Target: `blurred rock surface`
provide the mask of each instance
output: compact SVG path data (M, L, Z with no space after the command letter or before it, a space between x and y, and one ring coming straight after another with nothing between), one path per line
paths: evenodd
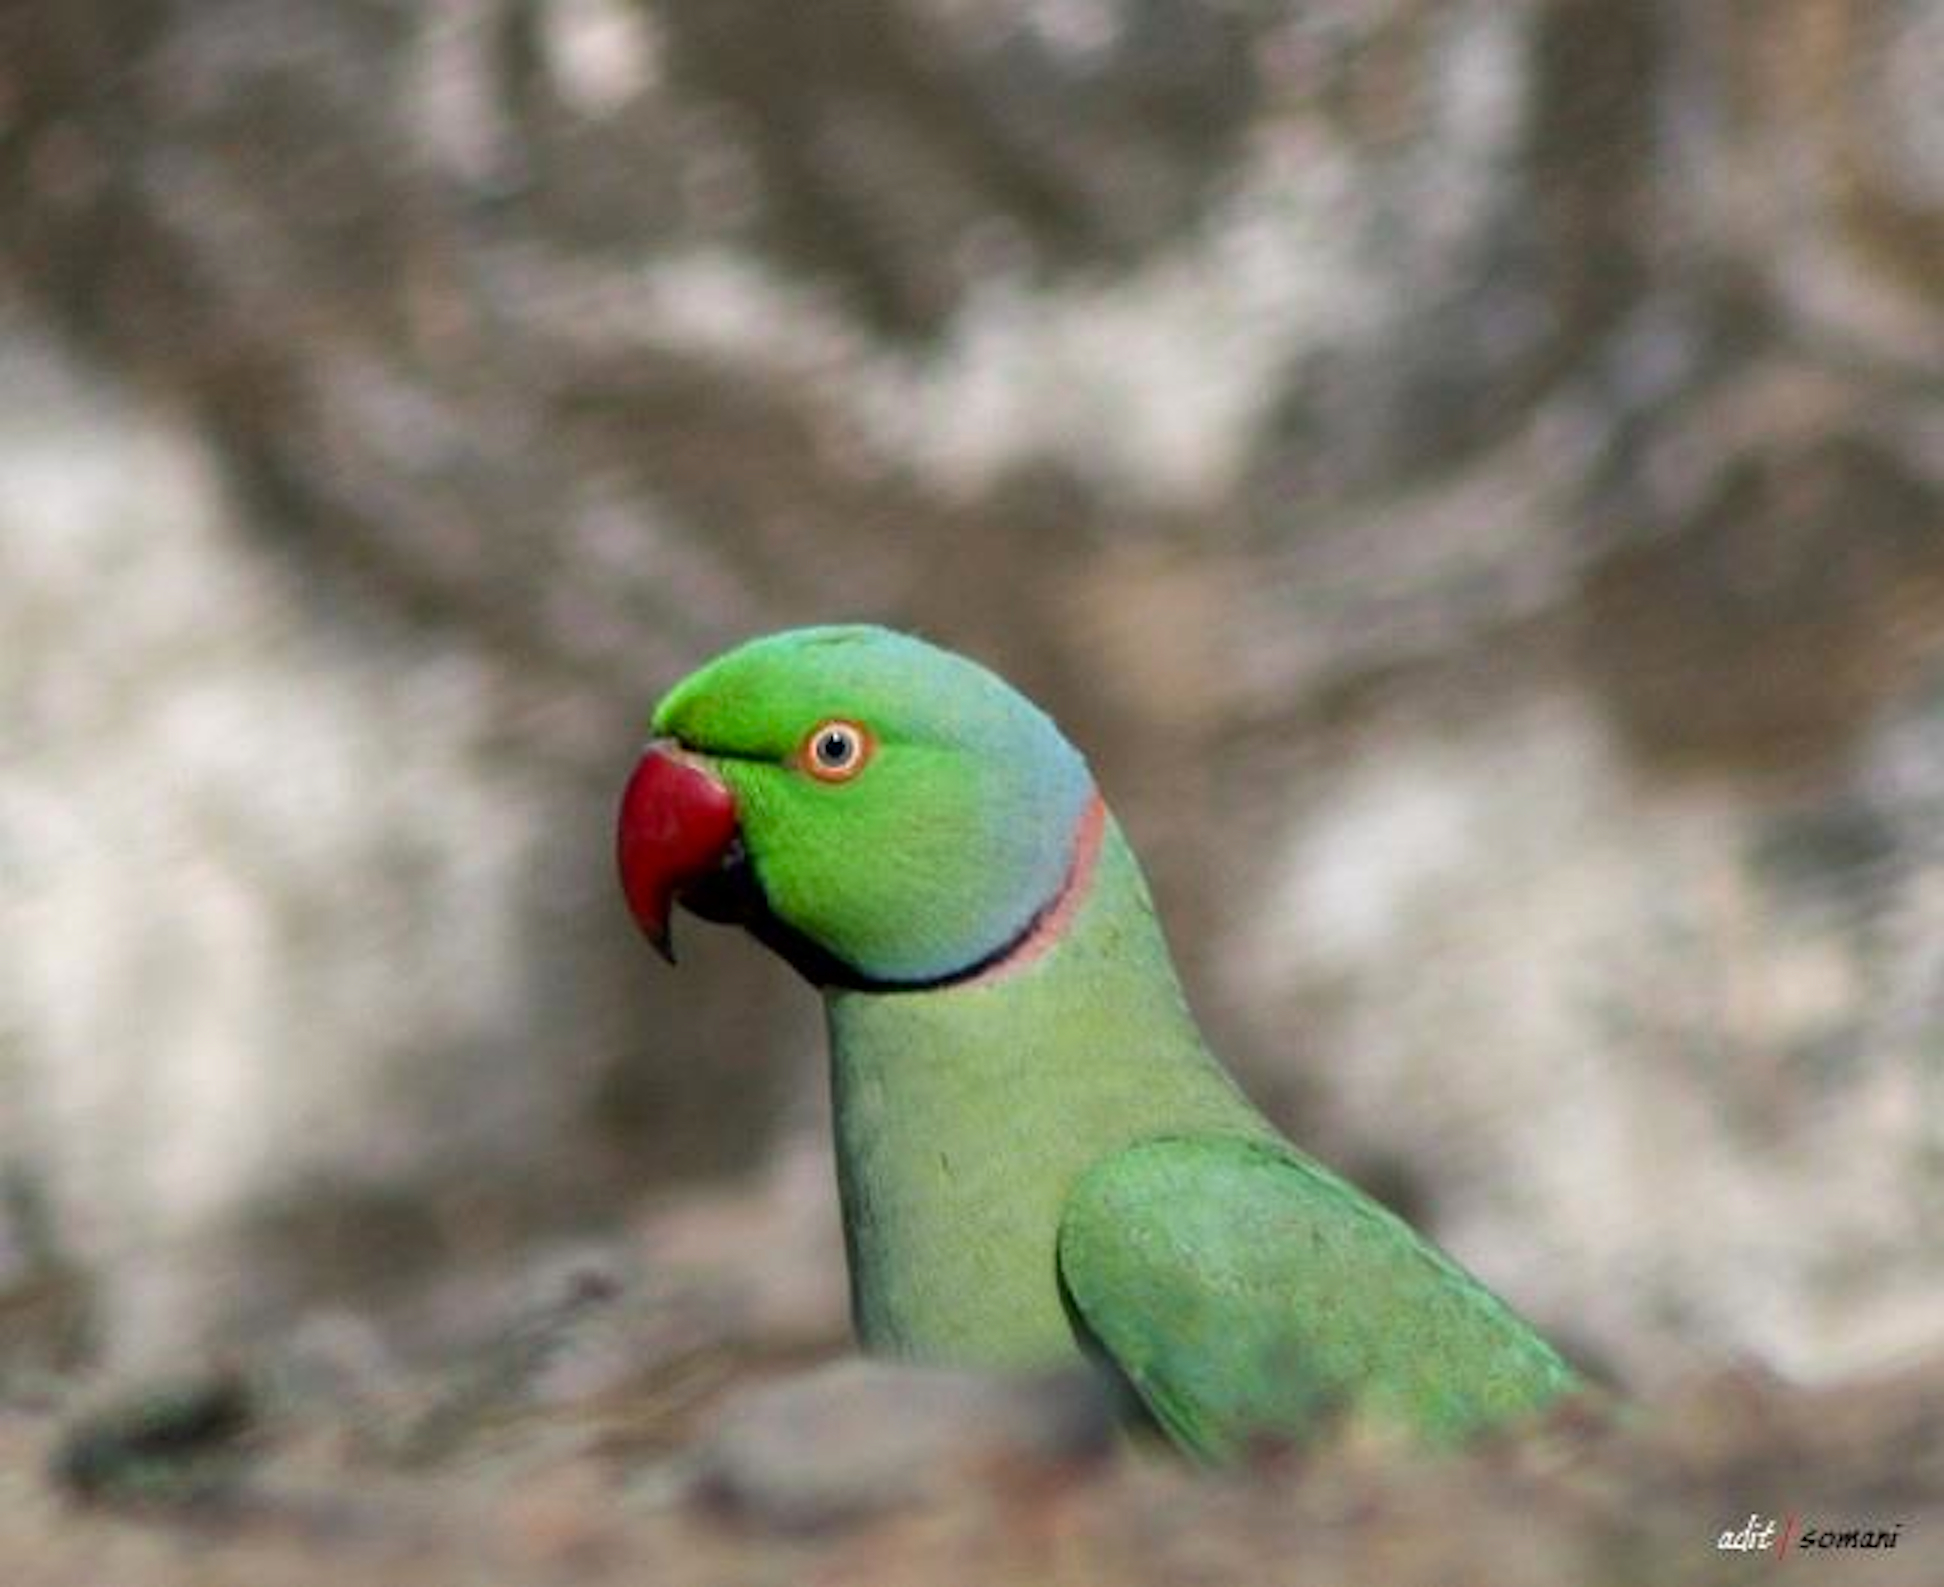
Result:
M695 1176L754 1175L809 1077L814 1003L746 945L691 931L679 976L647 961L610 894L607 808L651 699L688 665L754 628L861 614L907 624L987 658L1052 707L1084 745L1150 863L1199 1008L1240 1071L1300 1137L1408 1204L1468 1261L1629 1381L1660 1384L1724 1349L1817 1377L1892 1358L1939 1333L1939 791L1944 788L1944 168L1937 0L1777 0L1755 8L1601 0L1233 6L1206 0L899 0L788 15L751 0L449 0L423 7L310 0L79 0L0 15L0 1181L31 1187L38 1256L0 1211L0 1284L113 1354L162 1355L206 1335L264 1338L321 1304L409 1323L429 1274L487 1272L560 1238L614 1238Z
M1413 1587L1488 1581L1506 1587L1700 1587L1743 1582L1778 1563L1842 1584L1922 1581L1925 1541L1944 1520L1944 1485L1932 1433L1944 1406L1936 1358L1885 1377L1812 1392L1748 1372L1708 1375L1615 1419L1578 1407L1519 1437L1432 1459L1356 1435L1225 1475L1133 1455L1057 1459L1059 1446L1026 1438L1026 1457L980 1458L1020 1415L958 1394L884 1393L883 1369L846 1366L724 1405L712 1459L731 1462L756 1501L725 1510L719 1486L652 1484L626 1438L594 1449L570 1435L582 1413L558 1408L524 1426L513 1459L483 1460L476 1448L408 1471L288 1422L256 1441L220 1507L175 1513L111 1492L79 1511L42 1474L51 1431L44 1419L0 1410L0 1550L21 1587L76 1587L110 1580L153 1587L300 1587L349 1579L410 1580L430 1587L484 1581L713 1584L771 1581L1167 1583L1251 1581ZM1803 1535L1895 1534L1894 1549L1808 1551ZM1719 1547L1755 1517L1777 1523L1762 1557ZM754 1422L791 1447L782 1463L749 1452ZM950 1402L968 1419L961 1435L924 1415ZM1794 1558L1773 1553L1787 1516Z
M1004 1472L1023 1485L1050 1483L1060 1469L1100 1459L1113 1447L1112 1413L1096 1379L1088 1373L1012 1381L852 1358L800 1375L744 1388L722 1408L716 1425L694 1452L694 1479L703 1498L755 1526L781 1532L815 1532L906 1508L973 1478Z

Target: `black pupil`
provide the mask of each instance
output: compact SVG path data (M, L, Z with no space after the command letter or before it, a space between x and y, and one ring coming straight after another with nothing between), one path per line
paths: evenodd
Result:
M851 741L848 735L836 730L829 730L819 737L816 748L817 759L827 768L841 767L849 761L852 751Z

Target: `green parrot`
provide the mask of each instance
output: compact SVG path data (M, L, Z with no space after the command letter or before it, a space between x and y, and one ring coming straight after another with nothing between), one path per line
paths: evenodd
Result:
M829 1034L838 1176L856 1330L867 1351L923 1362L1026 1370L1088 1358L1191 1455L1222 1462L1260 1440L1300 1438L1324 1416L1352 1409L1441 1445L1533 1413L1581 1382L1530 1324L1399 1218L1288 1142L1248 1101L1205 1044L1187 1006L1138 863L1080 756L1047 715L983 666L905 634L865 625L783 631L733 649L679 683L662 701L620 807L617 859L633 914L668 958L670 905L744 927L821 989Z

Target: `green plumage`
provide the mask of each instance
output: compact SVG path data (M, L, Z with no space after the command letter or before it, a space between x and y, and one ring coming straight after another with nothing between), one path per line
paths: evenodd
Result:
M1189 1135L1144 1141L1093 1164L1067 1197L1059 1233L1059 1270L1079 1312L1165 1428L1184 1446L1209 1458L1229 1457L1253 1435L1297 1435L1322 1414L1349 1405L1443 1444L1535 1410L1573 1385L1572 1375L1551 1348L1478 1281L1353 1187L1288 1146L1259 1140Z
M894 970L924 962L928 985L873 986L874 964L852 960L861 985L826 988L838 1163L856 1326L867 1349L929 1362L1032 1368L1105 1355L1178 1444L1207 1459L1226 1459L1257 1436L1301 1436L1325 1410L1353 1409L1442 1444L1534 1411L1578 1382L1550 1346L1488 1290L1381 1206L1283 1141L1209 1053L1187 1008L1137 863L1111 817L1061 928L1009 962L1009 946L1060 893L1039 856L1053 840L1075 877L1077 758L1042 715L982 668L883 630L845 629L776 636L723 658L675 691L656 719L694 754L720 754L722 775L760 814L746 838L759 873L783 880L771 902L781 919L836 952L864 943ZM882 738L881 761L840 787L789 770L784 749L831 716L862 721ZM737 741L710 743L710 720L733 722Z
M921 993L838 992L827 998L839 1173L857 1326L867 1348L928 1360L1030 1368L1070 1357L1076 1345L1055 1266L1058 1228L1074 1184L1100 1158L1150 1136L1193 1129L1246 1134L1273 1142L1275 1135L1202 1047L1164 952L1138 868L1117 829L1106 833L1092 892L1066 936L1043 960L1009 976Z

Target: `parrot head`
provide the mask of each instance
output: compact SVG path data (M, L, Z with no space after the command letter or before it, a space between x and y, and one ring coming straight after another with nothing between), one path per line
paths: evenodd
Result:
M638 922L669 957L671 906L677 901L702 918L741 924L820 986L926 986L971 975L1006 954L1062 896L1096 795L1086 763L1045 714L985 667L907 635L874 626L802 628L755 639L710 662L671 690L654 712L649 742L623 792L616 845L623 889Z

